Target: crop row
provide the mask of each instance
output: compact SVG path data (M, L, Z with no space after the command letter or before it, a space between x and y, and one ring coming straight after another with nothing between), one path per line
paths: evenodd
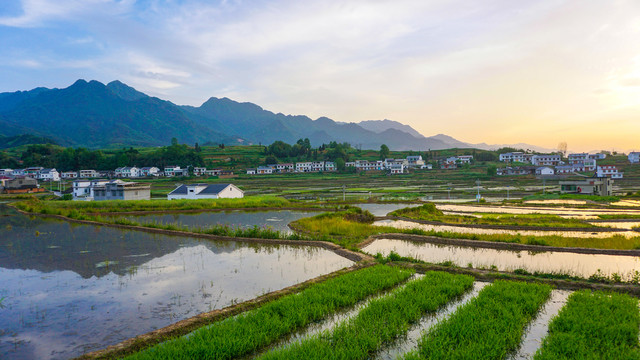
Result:
M638 339L640 324L640 314L638 310L638 300L628 295L583 290L572 294L569 298L567 303L554 320L549 324L549 334L533 359L539 360L550 359L640 359L640 349L638 345Z
M413 271L394 267L379 265L346 274L312 286L298 294L290 295L269 303L257 309L235 317L229 318L197 330L187 336L168 341L129 357L131 359L192 359L197 358L220 359L230 359L251 353L306 325L319 320L341 308L351 306L380 291L391 288L412 276Z
M339 325L332 331L327 331L301 342L264 354L260 359L327 359L331 358L346 359L367 359L383 345L406 333L411 325L419 320L427 313L432 313L455 297L460 296L473 285L473 278L465 275L455 275L439 272L429 272L419 279L409 283L404 287L395 291L390 295L373 301L353 318Z
M490 286L485 287L476 298L460 309L448 319L438 324L423 336L419 343L418 350L406 355L404 359L502 359L518 348L525 327L536 314L550 295L551 287L547 285L517 282L497 281Z

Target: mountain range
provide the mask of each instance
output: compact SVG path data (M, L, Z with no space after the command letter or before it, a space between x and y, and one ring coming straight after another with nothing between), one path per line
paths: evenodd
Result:
M149 96L119 81L115 81L105 84L95 81L78 80L71 86L61 89L50 89L41 87L28 91L0 93L0 136L6 137L27 134L49 138L61 145L95 148L110 148L126 146L159 146L169 144L174 137L181 143L269 144L277 140L293 143L302 138L309 138L314 146L333 141L346 142L364 149L378 149L383 143L393 150L416 150L420 151L450 148L475 148L488 149L496 147L485 144L471 144L459 141L447 135L424 136L411 127L392 120L370 120L357 123L337 122L324 116L314 120L304 115L286 115L265 110L253 103L240 103L227 98L212 97L198 107L177 105L172 102ZM522 144L521 148L544 150L530 145Z

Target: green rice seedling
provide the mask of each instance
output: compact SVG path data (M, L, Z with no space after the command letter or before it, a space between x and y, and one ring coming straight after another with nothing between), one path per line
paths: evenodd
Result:
M373 301L355 317L339 325L331 332L325 332L301 342L265 354L259 359L368 359L383 345L392 341L408 331L411 324L417 322L427 313L431 313L472 287L474 278L466 275L456 275L440 272L428 272L421 278L407 284L404 288L394 291L390 295Z
M408 354L404 359L503 359L518 348L525 327L535 315L550 295L551 287L547 285L502 281L496 281L491 285L484 288L477 297L461 308L448 319L436 325L425 334L419 343L418 350Z
M320 320L339 309L351 306L378 292L392 287L407 279L413 274L411 270L378 265L343 275L312 286L298 294L292 294L269 303L259 308L237 316L220 321L194 331L188 336L175 339L130 356L128 359L230 359L252 353L313 322Z
M534 357L535 360L556 359L640 359L640 350L638 342L640 323L640 314L638 310L638 299L624 294L600 292L592 292L588 289L572 293L565 306L549 325L549 335L543 340L543 344Z

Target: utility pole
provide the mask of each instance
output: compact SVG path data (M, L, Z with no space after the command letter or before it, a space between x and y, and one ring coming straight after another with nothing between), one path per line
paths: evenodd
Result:
M476 199L479 204L480 199L480 195L479 191L480 187L480 180L478 179L476 180L477 188L477 194Z
M508 184L507 189L507 200L509 200L509 193L510 187Z
M448 200L452 199L451 198L450 196L451 188L451 183L449 183L448 186L447 190L448 192Z
M343 201L346 201L346 185L343 184L342 188L343 190Z

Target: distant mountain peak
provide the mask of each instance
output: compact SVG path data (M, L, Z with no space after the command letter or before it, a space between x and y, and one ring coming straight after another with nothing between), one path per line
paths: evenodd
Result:
M368 120L357 123L359 126L367 130L372 131L376 133L381 133L387 130L392 129L398 130L406 133L414 137L419 138L424 138L424 135L423 135L408 125L403 124L399 122L387 119L382 120Z
M106 85L106 87L121 98L127 101L134 101L148 97L148 95L138 91L132 87L129 86L123 83L118 80L114 80Z

